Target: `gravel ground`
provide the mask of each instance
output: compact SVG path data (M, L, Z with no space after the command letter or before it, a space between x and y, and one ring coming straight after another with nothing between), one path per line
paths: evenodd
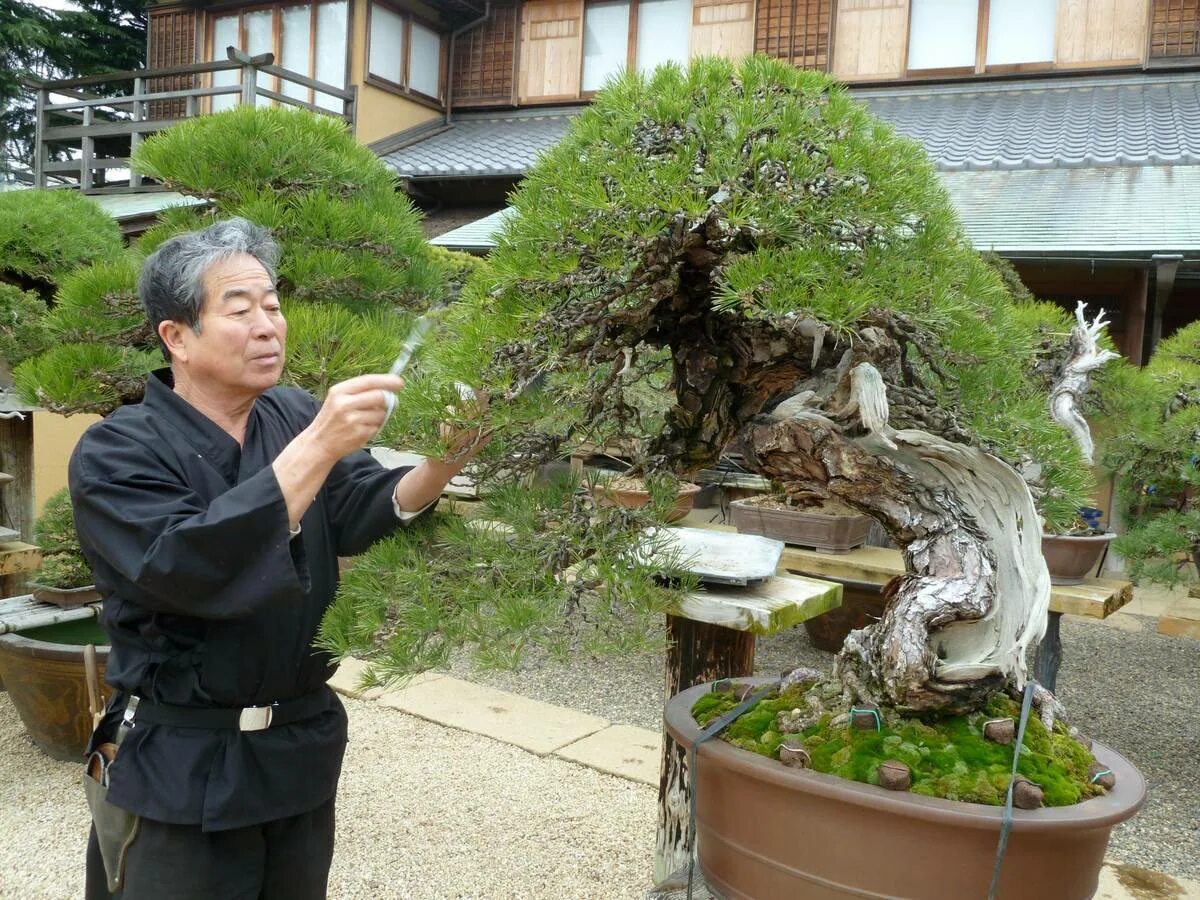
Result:
M439 726L369 703L347 700L352 734L339 797L338 833L330 896L336 898L596 898L600 900L641 897L649 877L656 790L559 760L533 756L513 747ZM1082 731L1122 751L1150 781L1150 798L1139 816L1114 832L1110 857L1178 877L1200 879L1200 789L1196 775L1200 743L1200 642L1156 635L1153 620L1123 614L1125 629L1065 618L1059 693ZM32 747L6 694L0 696L0 897L60 900L81 896L83 851L88 822L76 765L52 761ZM663 687L662 656L641 656L623 660L581 661L508 673L469 673L473 680L643 727L660 728ZM797 664L827 666L831 655L812 649L802 628L758 641L759 674L774 675Z
M1137 817L1114 830L1109 857L1177 877L1200 879L1200 641L1157 635L1155 618L1121 614L1122 628L1064 615L1062 628L1063 658L1058 680L1058 696L1066 704L1071 722L1088 735L1118 750L1138 767L1150 784L1147 802ZM514 673L469 673L471 679L545 701L574 707L615 721L660 729L665 681L661 656L541 667ZM759 640L756 651L756 674L773 677L800 664L828 668L833 655L813 648L803 627Z
M584 900L640 898L649 885L657 790L564 761L536 756L512 746L441 727L373 703L346 699L351 737L339 794L337 840L329 896L335 900L364 900L446 898L578 898ZM0 897L24 900L70 900L81 897L88 816L78 780L82 767L49 759L30 743L6 694L0 697Z

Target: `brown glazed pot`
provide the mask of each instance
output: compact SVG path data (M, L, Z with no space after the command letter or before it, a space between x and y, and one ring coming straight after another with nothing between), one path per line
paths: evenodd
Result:
M988 896L1003 814L1001 808L914 795L793 768L715 739L701 745L691 783L696 792L699 865L710 886L726 900L824 900L855 898L916 898L920 900L966 900ZM1136 814L1145 797L1145 780L1129 762L1109 748L1094 743L1093 754L1116 774L1116 786L1108 794L1068 807L1015 810L997 896L1003 900L1085 900L1094 894L1112 827ZM666 729L681 746L688 749L701 733L689 710L709 685L698 685L669 700L666 710Z
M824 552L845 553L864 544L868 538L873 520L867 516L834 514L798 509L776 509L737 499L729 504L733 523L740 533L756 534Z
M630 490L598 485L592 491L598 505L619 506L634 509L639 509L647 505L650 499L650 492L643 490ZM685 483L680 485L674 506L666 515L666 521L671 522L681 521L693 508L695 499L701 489L700 485Z
M1064 585L1079 584L1095 570L1102 554L1115 535L1111 534L1073 536L1042 534L1042 552L1050 573L1050 583Z
M809 619L803 623L813 646L829 652L840 652L848 634L853 630L866 627L882 618L885 605L881 588L871 585L843 584L843 600L841 606Z
M59 760L80 761L91 732L91 719L84 670L82 644L58 643L28 637L19 632L0 635L0 676L27 731L37 746L49 755ZM109 692L102 683L109 647L97 643L96 654L105 700ZM39 637L70 625L76 633L82 623L72 622L33 630ZM103 633L96 624L96 640L104 641Z

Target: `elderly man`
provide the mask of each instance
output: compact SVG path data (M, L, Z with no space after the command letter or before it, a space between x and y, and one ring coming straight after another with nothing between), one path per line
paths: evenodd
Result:
M365 375L334 386L321 404L301 390L276 386L284 364L287 330L276 289L277 247L265 230L237 218L170 239L146 260L139 283L141 301L171 366L149 376L143 403L120 409L87 431L70 461L70 485L79 539L104 599L102 622L112 642L106 677L116 691L91 745L120 744L107 772L107 801L94 821L115 810L126 824L115 839L108 823L102 855L95 825L88 844L88 897L108 896L114 886L127 898L323 898L334 840L334 801L346 739L347 715L326 682L334 670L327 654L313 650L313 635L337 588L337 557L357 554L433 505L470 454L445 462L431 459L411 469L386 470L362 449L385 421L387 394L403 387L395 375ZM455 434L451 444L464 447L475 435Z

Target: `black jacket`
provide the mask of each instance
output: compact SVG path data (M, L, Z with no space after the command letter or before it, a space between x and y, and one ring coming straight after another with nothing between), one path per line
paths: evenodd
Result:
M309 394L295 388L272 388L259 397L252 408L242 445L172 391L169 369L150 376L143 403L122 408L87 430L71 458L69 480L77 531L104 602L101 622L111 641L106 677L116 693L94 741L110 738L130 693L156 703L203 707L266 705L321 691L328 698L325 710L308 719L255 732L208 730L139 723L129 732L110 771L109 801L153 820L224 830L296 815L319 806L334 795L346 739L346 718L342 704L324 684L333 672L328 655L311 647L315 632L337 586L337 557L357 554L399 527L391 494L406 469L386 470L363 450L340 460L303 518L301 534L290 536L285 502L270 463L312 420L320 406Z

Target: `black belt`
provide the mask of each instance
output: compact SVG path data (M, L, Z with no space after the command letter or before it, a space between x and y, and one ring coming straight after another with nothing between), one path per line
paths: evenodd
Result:
M257 731L312 717L330 708L329 691L326 687L300 697L265 705L240 708L192 707L149 702L133 696L125 712L124 721L132 725L140 722L178 727L206 729L233 729L243 731Z

